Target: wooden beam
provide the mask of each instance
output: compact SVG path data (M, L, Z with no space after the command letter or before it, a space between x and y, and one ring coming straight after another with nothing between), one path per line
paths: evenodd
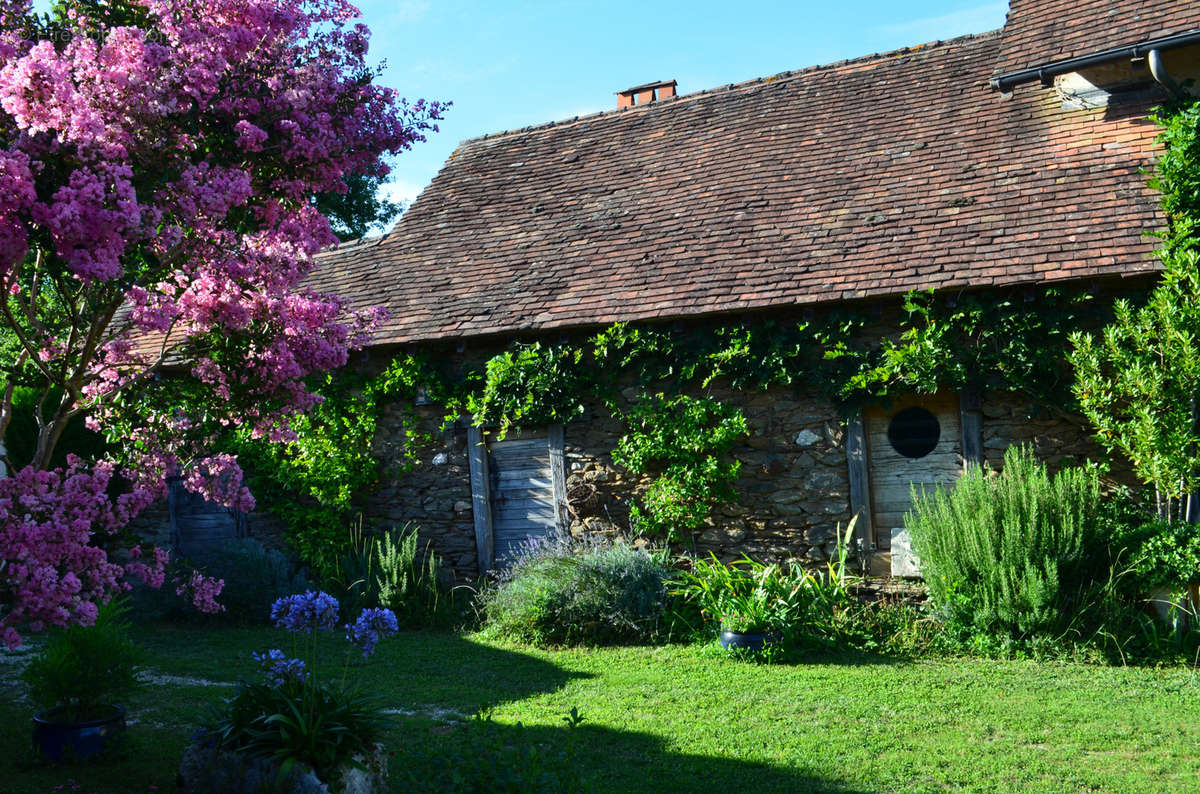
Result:
M560 535L567 536L569 528L565 479L565 463L563 426L559 424L549 425L548 432L549 457L556 519L556 527Z
M849 477L851 514L858 517L854 535L860 545L859 552L864 555L868 555L877 547L871 509L870 483L864 423L861 413L856 413L848 421L846 437L846 453Z
M983 465L984 461L983 437L982 428L983 417L981 407L981 396L978 388L967 386L960 393L960 422L962 445L962 455L965 464Z
M494 540L492 528L491 506L487 451L480 428L472 424L468 428L468 456L471 485L473 518L477 545L478 564L480 574L486 573L493 567L494 551Z

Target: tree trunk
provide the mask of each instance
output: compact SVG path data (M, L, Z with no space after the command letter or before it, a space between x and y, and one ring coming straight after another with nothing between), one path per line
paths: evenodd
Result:
M37 447L31 463L36 470L44 470L49 468L54 450L73 414L70 409L73 402L68 391L64 390L63 395L52 419L40 429L37 442Z

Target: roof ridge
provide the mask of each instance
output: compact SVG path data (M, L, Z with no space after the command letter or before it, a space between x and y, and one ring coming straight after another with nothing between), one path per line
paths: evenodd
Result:
M1004 27L980 33L970 34L908 46L885 52L870 54L749 79L741 82L725 84L643 104L620 108L613 108L588 114L474 136L461 140L455 149L455 153L463 147L480 142L520 134L556 128L586 120L652 109L723 92L734 91L757 85L797 79L807 75L848 66L886 60L909 54L918 54L971 41L997 38L1003 33Z

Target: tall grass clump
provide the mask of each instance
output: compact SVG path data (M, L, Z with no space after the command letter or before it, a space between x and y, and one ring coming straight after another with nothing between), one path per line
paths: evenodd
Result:
M529 545L480 597L485 619L484 633L539 645L633 643L650 641L658 632L664 608L668 570L654 555L621 542L592 541L586 542L561 539Z
M1005 454L1002 471L997 475L972 466L951 489L916 495L912 511L905 517L933 603L947 619L977 633L1006 634L1014 638L1061 635L1084 627L1089 619L1095 620L1111 578L1107 531L1101 515L1101 488L1097 475L1089 469L1067 468L1052 477L1028 447L1010 447Z

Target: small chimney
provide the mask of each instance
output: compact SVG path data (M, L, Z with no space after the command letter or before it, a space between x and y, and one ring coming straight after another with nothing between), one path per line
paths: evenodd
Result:
M637 105L643 105L658 100L671 98L676 96L676 90L677 82L673 80L654 82L637 86L617 92L618 100L617 108L622 108Z

